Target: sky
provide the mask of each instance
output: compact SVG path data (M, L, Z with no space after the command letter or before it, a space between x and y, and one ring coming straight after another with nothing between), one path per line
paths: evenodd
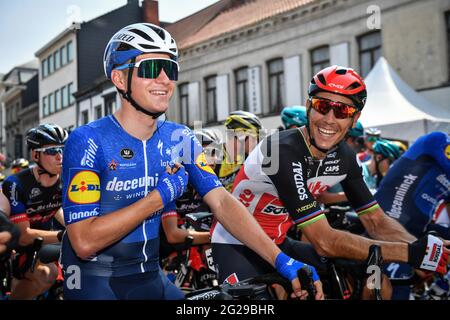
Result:
M14 67L27 62L35 58L34 53L60 33L74 20L81 21L88 21L126 4L128 0L0 0L0 73L6 74ZM177 21L214 3L219 0L159 0L159 13L160 21L171 22Z

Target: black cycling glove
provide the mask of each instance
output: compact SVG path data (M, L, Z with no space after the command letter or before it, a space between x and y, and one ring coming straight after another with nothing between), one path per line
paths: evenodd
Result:
M444 275L447 271L448 253L444 253L444 245L442 240L432 235L428 234L408 245L408 263L415 268L439 273Z

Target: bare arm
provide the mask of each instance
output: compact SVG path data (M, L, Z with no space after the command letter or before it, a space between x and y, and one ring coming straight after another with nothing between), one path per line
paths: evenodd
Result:
M42 237L44 241L43 244L60 243L57 237L58 231L51 231L34 229L30 228L30 223L27 221L21 222L16 224L20 231L21 235L19 239L19 246L27 246L32 244L34 240L38 237Z
M179 243L183 243L188 235L192 235L194 239L193 244L196 245L201 244L205 244L210 242L209 232L200 232L193 230L188 230L179 228L177 222L178 218L175 216L170 216L162 219L162 223L163 229L166 235L168 242L172 244Z
M370 236L375 239L387 241L395 241L411 243L417 239L415 237L406 231L406 230L399 222L385 214L381 208L377 208L371 212L360 217L360 219Z
M10 205L9 201L5 195L1 192L0 193L0 210L1 210L5 213L8 218L10 214Z
M64 218L63 213L63 211L62 206L57 212L54 217L58 222L59 223L63 226L65 226Z
M321 219L303 228L302 231L320 255L331 257L337 257L360 260L365 260L368 256L370 245L377 244L381 246L382 254L385 261L408 262L408 246L406 243L377 241L369 239L343 231L334 229L330 227L326 219Z
M103 216L94 217L68 225L66 229L73 248L80 258L88 258L100 250L118 241L135 228L147 218L163 207L162 199L158 191L154 190L145 197L130 205Z
M274 267L276 257L281 251L271 240L262 229L254 218L242 204L223 188L216 188L209 192L203 199L207 203L218 220L231 234L263 258Z
M10 241L11 237L11 233L4 231L6 232L0 232L0 254L7 250L7 243Z

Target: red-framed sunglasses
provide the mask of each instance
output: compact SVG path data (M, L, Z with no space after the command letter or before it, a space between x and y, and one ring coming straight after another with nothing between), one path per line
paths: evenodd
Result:
M328 99L316 97L312 97L308 100L310 100L312 108L321 114L325 115L332 109L336 118L339 119L343 119L352 118L359 110L354 106L353 106L339 102L336 102Z

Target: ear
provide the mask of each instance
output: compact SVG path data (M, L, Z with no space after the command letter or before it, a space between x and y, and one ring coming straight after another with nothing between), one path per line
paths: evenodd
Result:
M382 163L380 162L383 161L385 158L380 154L376 154L375 156L377 157L378 163Z
M37 162L38 160L37 151L33 150L31 150L31 157L32 161Z
M309 111L307 110L311 107L311 103L310 99L307 99L305 104L307 111Z
M359 112L357 112L353 118L353 121L352 128L356 128L355 127L359 118L361 114L360 110Z
M111 80L115 86L119 89L123 91L128 91L126 90L127 80L127 73L122 71L116 70L112 70L111 75Z

